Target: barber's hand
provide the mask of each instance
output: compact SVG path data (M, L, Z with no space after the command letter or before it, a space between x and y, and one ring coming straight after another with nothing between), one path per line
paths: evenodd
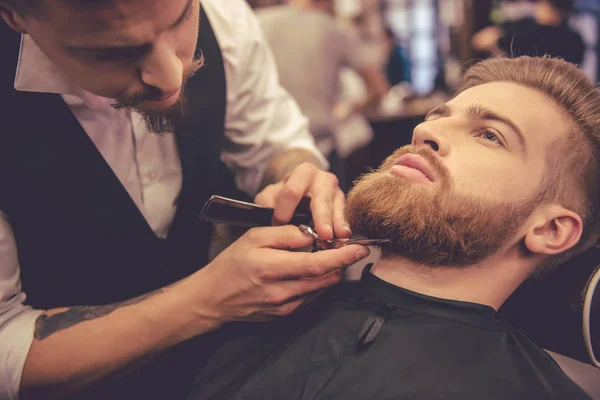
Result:
M334 174L321 170L311 163L303 163L298 166L281 182L266 186L264 190L255 197L255 202L262 206L274 208L274 224L279 225L289 223L296 209L303 197L310 197L310 208L317 233L324 239L331 239L335 237L342 238L349 238L352 233L343 215L343 210L345 202L345 197Z
M334 250L326 250L314 253L300 252L292 252L285 249L304 248L312 243L312 238L293 226L286 226L253 228L225 250L208 265L195 274L201 276L204 313L213 314L209 316L221 323L238 320L268 320L278 316L289 314L313 298L315 293L339 281L343 268L360 260L370 254L367 247L356 245L350 245Z

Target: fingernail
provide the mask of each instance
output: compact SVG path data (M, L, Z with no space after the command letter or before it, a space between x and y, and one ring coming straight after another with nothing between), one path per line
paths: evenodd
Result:
M345 233L349 236L352 236L352 230L347 226L346 225L343 229Z
M331 235L332 238L333 236L333 229L331 225L329 224L325 224L324 227L328 234L330 233Z
M359 250L358 250L356 254L356 260L358 261L366 257L370 254L369 250L367 248L363 248Z

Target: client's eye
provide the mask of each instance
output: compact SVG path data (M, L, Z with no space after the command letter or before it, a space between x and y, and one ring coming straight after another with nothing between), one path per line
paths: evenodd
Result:
M488 129L484 129L479 132L479 136L486 140L496 143L500 145L503 145L497 134L493 131Z

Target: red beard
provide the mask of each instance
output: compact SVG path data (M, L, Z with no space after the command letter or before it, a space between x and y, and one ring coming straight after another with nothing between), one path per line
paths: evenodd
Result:
M516 232L523 224L537 203L534 199L518 203L494 202L456 193L448 171L430 151L415 151L410 145L399 149L386 159L377 171L363 175L355 184L348 197L345 210L345 216L353 231L372 239L379 238L390 239L390 243L382 246L383 256L399 256L426 266L463 267L478 263L497 252ZM436 173L436 183L424 184L389 174L389 170L400 156L406 153L415 153L425 158Z

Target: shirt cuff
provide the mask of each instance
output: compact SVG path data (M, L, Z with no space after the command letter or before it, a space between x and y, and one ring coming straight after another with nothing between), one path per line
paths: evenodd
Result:
M23 311L1 325L0 326L0 400L18 400L20 386L24 365L33 340L36 320L43 312L26 307Z

